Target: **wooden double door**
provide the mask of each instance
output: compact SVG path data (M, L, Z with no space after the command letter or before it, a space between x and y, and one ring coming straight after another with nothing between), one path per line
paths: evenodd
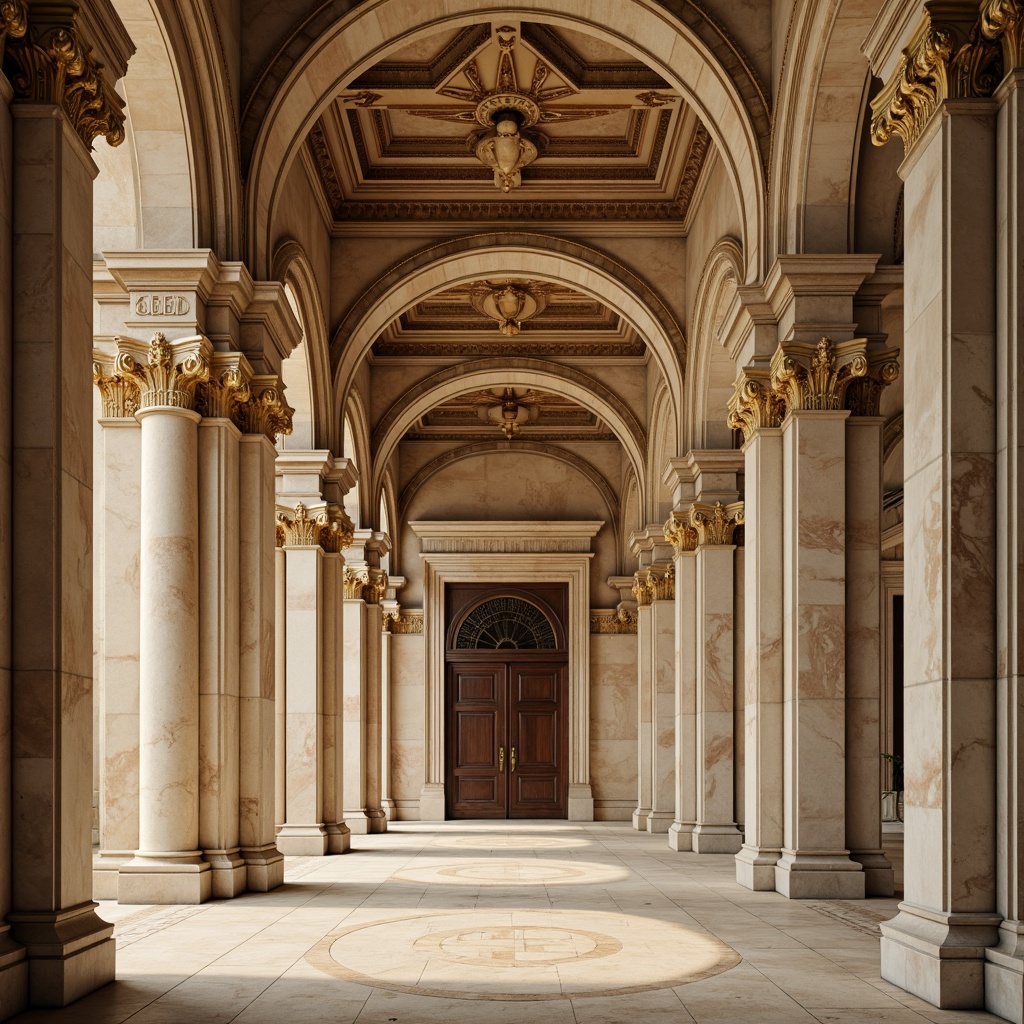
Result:
M565 818L567 811L567 733L565 714L567 699L567 662L521 658L482 660L478 658L448 662L448 749L447 816L453 818Z

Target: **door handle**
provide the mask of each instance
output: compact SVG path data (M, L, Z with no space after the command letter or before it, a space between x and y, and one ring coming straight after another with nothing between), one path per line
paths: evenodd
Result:
M510 772L514 773L516 769L516 748L512 745L510 753Z
M504 748L502 745L499 749L499 773L504 772L504 763L505 753Z

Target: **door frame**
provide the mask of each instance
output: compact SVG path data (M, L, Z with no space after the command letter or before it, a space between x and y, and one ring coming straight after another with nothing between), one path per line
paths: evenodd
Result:
M590 722L589 665L589 575L592 540L604 524L600 521L542 522L439 522L415 521L408 524L420 540L423 565L424 655L425 688L424 703L424 782L420 798L420 821L445 821L445 583L487 582L497 584L556 582L568 585L568 610L566 626L568 646L568 737L569 765L567 820L593 821L594 807L589 772Z

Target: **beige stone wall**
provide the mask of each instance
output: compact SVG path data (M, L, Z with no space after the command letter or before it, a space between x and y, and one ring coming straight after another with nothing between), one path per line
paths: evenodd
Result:
M636 803L637 791L637 634L601 635L591 635L590 746L590 772L595 804L595 820L629 820Z
M391 730L390 737L391 795L396 805L397 817L415 820L419 817L419 801L424 779L424 712L425 704L424 639L422 634L397 634L391 638Z

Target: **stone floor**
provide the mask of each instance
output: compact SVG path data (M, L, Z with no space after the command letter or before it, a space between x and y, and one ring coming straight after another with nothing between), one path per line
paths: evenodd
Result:
M639 835L623 823L460 822L437 826L399 823L385 836L353 837L354 850L344 857L289 859L285 886L273 893L191 907L122 907L104 902L99 913L116 922L119 980L64 1011L31 1011L14 1020L71 1024L261 1024L481 1022L584 1024L631 1022L894 1024L998 1021L987 1013L942 1012L879 979L878 922L896 914L897 900L791 902L774 893L752 893L735 884L732 857L673 853L662 836Z

